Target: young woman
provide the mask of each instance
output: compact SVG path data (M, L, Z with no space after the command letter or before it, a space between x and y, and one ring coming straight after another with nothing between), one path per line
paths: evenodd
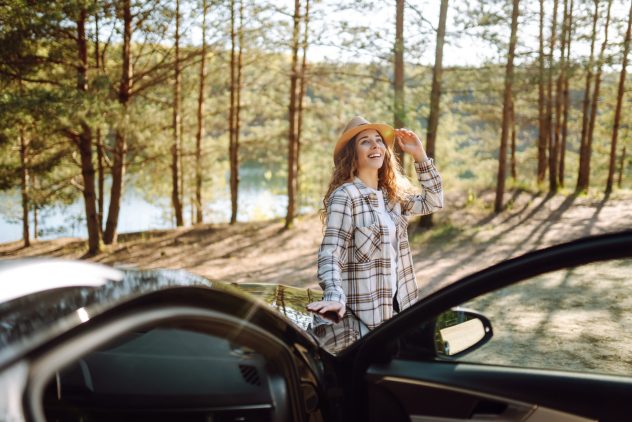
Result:
M323 201L325 225L324 236L318 255L318 279L324 292L323 299L309 304L307 309L315 313L314 332L323 339L330 350L337 351L344 349L362 335L411 305L417 300L418 291L407 233L407 216L429 214L443 207L443 195L441 178L432 160L428 158L418 136L408 129L395 129L385 124L372 124L357 115L347 124L334 149L334 169L328 191ZM422 189L422 193L415 193L411 184L402 174L393 152L393 145L396 140L402 151L414 157L417 177Z

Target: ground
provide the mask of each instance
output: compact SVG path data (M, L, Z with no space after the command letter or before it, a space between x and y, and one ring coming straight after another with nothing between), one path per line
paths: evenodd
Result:
M620 191L609 197L549 195L518 190L506 195L507 209L499 214L492 213L493 193L484 194L477 198L461 195L447 196L445 209L434 215L435 229L423 232L416 231L417 220L411 220L409 229L416 272L422 295L426 295L468 274L500 261L539 248L588 235L632 228L632 191ZM192 227L120 235L118 243L90 260L112 265L143 268L183 268L212 280L239 282L265 282L301 286L317 287L316 272L316 255L323 233L318 215L301 216L291 230L283 230L283 220L235 224L210 224ZM21 242L0 244L0 257L51 256L79 259L86 251L85 241L73 238L63 238L49 241L36 241L31 248L22 248Z

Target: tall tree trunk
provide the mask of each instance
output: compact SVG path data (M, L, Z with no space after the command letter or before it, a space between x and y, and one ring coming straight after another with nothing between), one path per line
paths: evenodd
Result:
M435 149L440 111L441 86L443 69L442 62L446 27L448 4L448 0L441 0L439 22L437 33L435 53L435 63L433 69L432 83L430 101L430 110L428 120L428 127L426 139L426 150L429 157L435 158ZM433 223L432 218L432 213L421 217L418 227L425 228L432 227Z
M554 0L554 4L551 25L551 29L549 53L549 65L547 81L547 103L546 116L547 138L549 158L549 189L554 193L557 189L557 156L555 155L556 145L556 139L553 124L553 91L552 87L554 67L554 54L557 37L557 22L558 0Z
M563 112L562 133L561 142L559 146L559 152L558 185L564 187L565 165L565 154L567 142L568 128L568 117L570 104L569 91L569 81L570 77L569 73L570 69L570 57L572 34L573 16L574 0L570 0L566 37L566 55L564 72L563 91Z
M626 146L623 146L620 159L619 171L617 184L618 188L621 188L624 170L625 165L626 153Z
M562 132L563 110L563 99L564 95L563 90L564 86L566 65L565 63L566 55L566 41L568 21L568 0L564 0L564 5L561 34L560 47L560 63L558 77L556 83L555 121L554 139L552 153L553 161L550 176L550 192L557 192L558 188L558 174Z
M597 72L595 76L595 84L592 99L591 112L588 130L586 138L586 150L583 176L581 188L581 191L588 191L590 180L590 174L592 147L594 130L596 122L599 94L600 96L600 89L603 65L605 60L604 56L608 41L608 32L610 20L612 0L608 0L606 21L604 29L604 40L601 47L597 65Z
M497 185L494 210L497 213L503 210L503 198L505 185L506 169L507 142L510 120L510 110L513 99L512 88L513 90L513 63L517 38L517 32L519 9L519 0L513 0L511 28L511 32L505 78L505 83L503 103L503 113L499 157L499 163L497 181Z
M632 2L631 2L626 33L624 41L624 49L622 61L622 68L620 73L615 112L611 142L608 176L606 186L606 193L612 192L616 160L616 154L618 131L620 126L622 103L623 103L624 87L625 83L627 62L630 46L632 19Z
M288 137L288 172L287 181L288 203L285 225L286 230L292 226L296 210L297 178L297 140L298 94L297 90L299 73L298 64L298 59L300 24L300 13L301 9L300 0L295 0L294 4L293 25L290 80L290 91L288 113L289 124Z
M590 93L593 73L594 61L594 50L597 34L597 24L599 13L599 0L593 0L595 7L593 18L591 44L589 60L587 64L587 70L584 95L582 110L582 128L580 140L579 162L578 175L576 187L576 192L585 191L588 185L586 173L587 169L587 138L590 116L590 110L591 98Z
M37 203L33 203L32 205L33 213L33 237L36 241L37 240L39 236L38 231L38 207Z
M97 127L96 134L97 167L97 217L100 231L103 231L104 199L104 183L105 179L104 172L104 165L105 155L102 135L100 127ZM99 31L99 14L97 10L95 13L95 69L100 73L101 69ZM98 4L96 0L94 4Z
M396 29L394 49L394 124L395 128L401 128L405 126L405 105L404 82L404 12L405 0L396 0ZM395 150L397 157L403 168L405 168L404 158L404 153L400 149L397 143L395 143Z
M539 40L539 55L538 59L539 69L538 94L538 111L539 123L538 146L537 179L538 184L543 183L546 175L548 138L545 116L546 99L545 96L545 70L544 63L545 59L544 48L544 0L539 0L540 9Z
M516 130L515 111L513 97L512 100L510 110L511 141L510 164L510 168L511 176L514 182L515 182L517 178L516 161Z
M231 12L231 33L230 86L229 128L229 150L230 172L231 210L231 215L230 224L235 224L237 220L238 206L238 193L239 177L238 144L237 121L237 110L238 88L237 75L238 67L236 50L237 36L235 27L236 25L235 1L231 0L230 4Z
M297 123L296 146L297 144L296 153L296 191L297 203L300 196L300 177L301 168L300 163L301 141L302 137L304 101L306 84L307 64L307 53L309 38L309 22L310 0L306 0L305 8L305 12L303 20L304 24L304 29L302 45L302 59L299 74L300 81L298 99Z
M203 5L202 37L201 60L200 65L197 116L196 147L195 157L196 161L195 170L195 206L196 218L195 220L197 224L203 223L202 190L202 142L205 133L204 122L205 94L205 86L207 73L206 70L206 56L207 52L206 35L206 22L208 7L208 1L204 0Z
M88 123L82 119L80 123L81 130L76 141L80 154L80 159L82 171L83 188L82 193L83 193L88 237L88 255L94 255L100 251L101 243L101 232L97 214L96 196L95 189L95 171L93 163L93 155L92 146L93 142L92 131ZM84 94L87 93L88 87L87 71L88 67L88 51L86 35L86 29L87 11L84 7L80 12L77 22L77 36L76 40L78 49L77 86L78 91Z
M172 128L173 132L172 157L171 169L172 177L172 202L177 227L183 226L183 218L182 205L180 193L180 165L181 143L181 117L180 113L181 93L180 45L180 1L176 0L175 33L175 50L174 75L173 112Z
M80 152L83 184L83 192L88 234L88 254L91 255L97 254L100 250L101 244L100 232L97 214L96 199L96 195L94 187L95 183L95 170L92 161L93 154L92 149L92 132L90 127L84 120L81 124L82 129L78 140L78 144Z
M121 198L124 184L125 166L125 162L127 151L127 127L129 123L129 118L127 109L132 89L132 66L131 53L132 25L131 0L123 0L122 12L123 16L123 33L122 66L121 80L119 85L118 100L123 109L123 120L116 130L112 169L112 182L108 215L104 237L104 243L109 244L116 243L117 235L117 229Z
M19 141L20 139L20 166L21 186L22 208L22 235L24 247L29 247L31 244L30 239L29 218L30 194L29 149L29 141L25 135L23 128L20 128Z

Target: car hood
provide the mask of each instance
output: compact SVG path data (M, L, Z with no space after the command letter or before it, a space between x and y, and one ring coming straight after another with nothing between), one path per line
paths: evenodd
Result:
M304 332L309 326L313 317L305 310L306 305L321 294L312 290L281 285L249 283L241 284L212 281L182 270L169 270L165 269L147 270L114 269L97 264L49 259L29 260L0 262L0 286L26 285L18 289L21 293L5 294L13 297L0 304L0 367L18 354L70 329L92 317L124 303L152 293L190 287L201 288L228 293L233 296L239 296L250 304L265 304L277 311ZM86 265L94 268L86 273L84 280L76 275L86 269ZM66 275L58 273L62 266ZM38 271L33 271L33 266L39 266ZM3 291L9 288L0 287Z

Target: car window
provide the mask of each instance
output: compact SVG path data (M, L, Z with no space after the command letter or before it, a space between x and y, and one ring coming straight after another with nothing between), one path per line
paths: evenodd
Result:
M621 259L596 263L550 272L475 298L460 306L478 311L489 319L493 327L493 337L486 345L456 360L461 361L530 368L542 368L632 376L632 259Z

